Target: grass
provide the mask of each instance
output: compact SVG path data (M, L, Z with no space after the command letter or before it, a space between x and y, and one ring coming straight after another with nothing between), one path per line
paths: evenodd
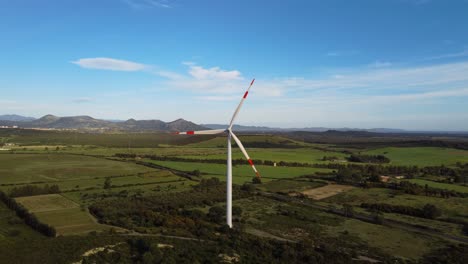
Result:
M9 209L4 203L0 202L0 246L4 245L7 243L13 243L17 241L23 241L29 239L39 239L44 237L25 224L22 219L16 216L15 212Z
M407 180L411 182L420 185L425 186L426 184L430 187L442 189L451 190L462 193L468 193L468 187L454 184L440 183L437 182L420 179L409 179Z
M387 254L401 257L409 259L417 259L435 248L442 246L447 243L439 239L398 229L368 223L331 214L310 208L272 200L261 197L254 197L252 198L235 200L234 205L240 206L243 210L242 217L247 225L277 237L295 240L310 237L338 237L343 240L359 243L357 247L364 249L367 248L363 244L371 247L380 249ZM286 210L294 213L288 216L277 213Z
M464 163L468 162L468 151L448 148L428 147L410 147L406 148L398 147L385 147L363 152L363 154L369 154L374 155L383 154L391 160L391 165L404 165L409 166L413 165L422 166L434 166L443 164L447 166L454 165L458 162Z
M310 148L287 149L275 148L246 148L252 159L269 160L276 162L284 161L289 162L312 163L329 163L329 161L322 161L323 156L334 156L339 159L343 159L348 155L338 152L331 152ZM221 149L221 152L218 148L218 153L206 153L204 148L199 152L194 154L186 153L179 155L187 158L220 159L226 159L226 150ZM242 153L238 148L234 147L232 155L233 159L243 159L245 158Z
M15 200L27 208L30 212L34 213L50 211L57 210L77 208L79 207L79 205L70 200L66 199L62 196L58 194L50 194L48 195L43 195L23 197L16 198Z
M462 226L457 224L440 221L404 215L392 213L383 213L385 219L390 219L405 222L409 224L422 226L431 228L437 230L442 233L455 235L460 237L462 234Z
M409 232L403 230L367 223L353 219L347 219L338 226L332 226L328 228L328 234L336 236L344 233L350 234L348 236L354 236L366 242L369 246L380 249L387 254L408 259L418 259L435 248L442 246L443 241L431 237Z
M62 195L75 202L84 205L88 205L105 197L120 196L130 196L134 195L149 196L163 192L178 192L190 189L196 182L190 181L179 177L177 182L164 182L152 183L141 185L130 186L120 187L113 187L109 189L105 190L101 188L88 190L84 190L74 191L62 193Z
M74 155L57 155L27 154L0 154L0 179L2 184L10 184L25 183L42 182L55 183L62 180L75 179L88 179L98 177L105 177L123 175L129 175L151 171L152 169L134 164L120 162L86 156Z
M88 233L92 231L100 231L111 228L104 225L98 224L94 218L88 213L86 209L81 209L79 205L63 196L58 194L53 194L51 195L44 195L16 198L17 201L30 211L34 213L41 222L51 225L56 229L58 235L70 235Z
M180 177L175 175L168 171L160 170L157 170L146 173L143 173L135 175L129 176L125 176L111 177L111 184L115 187L127 185L137 185L157 183L172 182L178 181L184 179ZM98 177L90 179L74 179L57 181L52 183L59 186L59 187L62 192L66 192L76 190L84 190L92 188L97 189L102 189L104 184L105 179L101 177ZM22 185L8 185L6 186L0 186L0 189L7 192L11 189ZM44 185L44 183L40 183L38 184L29 184L40 186Z
M282 179L280 180L276 180L265 183L258 186L258 188L265 191L274 192L290 192L295 191L299 192L307 189L311 189L323 186L327 184L328 183L317 181L308 181L292 180L288 180Z
M298 147L315 146L312 144L306 143L299 141L294 140L284 137L276 135L248 135L238 134L239 139L240 139L245 147L247 147L252 144L260 144L282 145L285 147ZM226 148L227 146L227 140L225 136L218 136L211 139L190 144L186 145L189 147L193 147Z
M446 199L437 197L421 196L398 193L390 189L378 188L362 189L364 188L356 188L347 192L338 194L322 201L334 204L342 204L347 203L356 206L360 206L361 203L386 203L396 205L403 205L421 208L426 204L432 204L441 210L444 217L458 217L468 219L468 207L466 198L458 198L454 197Z
M124 148L129 146L134 147L157 147L161 145L184 145L204 141L215 137L210 135L185 136L179 135L176 136L169 133L159 133L155 132L139 133L85 133L70 131L44 131L29 129L0 129L0 138L3 137L10 143L14 143L22 146L39 145L93 145L103 147L120 147Z
M282 167L264 166L260 165L256 167L262 176L262 178L280 179L287 178L292 178L304 175L309 175L318 172L331 172L331 170L318 168L298 167ZM182 171L192 171L197 169L206 174L215 175L225 175L226 171L226 165L222 164L203 163L191 162L160 161L148 160L148 162ZM252 169L249 165L238 165L233 167L233 177L249 177L250 179L255 175Z
M54 227L59 235L65 235L86 234L92 231L98 231L107 230L111 227L104 225L98 224L88 212L79 208L71 208L67 209L54 210L35 213L39 220L50 225Z

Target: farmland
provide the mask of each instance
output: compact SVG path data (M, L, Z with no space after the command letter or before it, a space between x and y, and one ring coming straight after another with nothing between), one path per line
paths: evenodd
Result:
M465 163L468 162L468 151L464 150L459 150L451 148L418 147L399 148L397 147L388 147L384 148L379 148L364 152L364 153L373 155L382 154L390 158L392 164L399 165L435 166L440 165L452 166L459 162Z
M236 161L233 167L234 199L234 225L242 241L261 240L272 245L279 243L309 243L338 248L350 256L382 260L394 258L407 261L417 261L432 253L464 240L464 223L468 223L467 188L460 180L467 157L468 151L452 148L417 146L406 147L382 146L355 149L337 142L307 142L281 135L241 135L242 139L251 157L261 163L256 165L262 177L262 184L251 184L254 174L250 166L242 163L242 153L234 146L233 157ZM148 240L165 241L164 235L211 240L229 236L222 231L223 215L215 215L225 207L225 137L208 137L198 138L186 136L176 139L152 133L127 134L92 135L83 133L42 131L38 132L22 131L2 135L15 144L0 154L0 191L17 195L14 199L42 222L51 226L68 241L98 237L122 242L123 237L146 235ZM21 239L53 241L60 238L47 239L27 225L2 203L0 213L0 241L11 248ZM376 183L367 170L372 166L380 168L407 168L418 165L418 169L406 174L409 178L395 180L394 184L406 182L422 187L422 193L409 193L390 184ZM418 210L430 203L441 212L433 219L393 212L378 212L379 222L374 222L376 212L360 207L364 203L378 203L390 206L404 206ZM348 162L350 154L383 155L391 161L386 164ZM451 192L452 197L442 197L437 190L432 196L424 192L424 188ZM120 252L127 252L129 246L115 248ZM385 221L396 221L400 226L388 225ZM244 258L248 258L246 251L240 251ZM47 242L48 247L55 247L53 242ZM14 218L18 224L9 224ZM207 245L199 245L204 251ZM440 168L426 167L444 165Z
M107 230L111 228L107 226L98 224L90 214L76 203L58 194L51 194L49 195L45 195L22 197L16 199L19 203L26 207L30 212L35 213L39 220L54 226L59 235L66 235L88 233L92 231Z

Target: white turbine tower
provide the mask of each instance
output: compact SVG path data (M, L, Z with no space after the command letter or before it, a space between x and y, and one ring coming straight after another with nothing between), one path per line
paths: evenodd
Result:
M253 169L256 175L256 177L260 178L260 175L254 165L247 152L241 142L233 132L232 130L233 124L248 94L250 89L254 83L255 79L253 79L235 111L232 117L229 125L226 129L208 130L197 131L175 132L176 134L180 134L191 135L198 134L202 135L227 133L227 171L226 190L227 194L226 201L226 222L229 227L232 228L232 157L231 142L231 138L233 138L242 152Z

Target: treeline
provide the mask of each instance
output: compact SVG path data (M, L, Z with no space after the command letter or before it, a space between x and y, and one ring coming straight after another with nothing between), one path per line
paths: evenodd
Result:
M160 228L176 230L198 236L203 236L211 233L214 224L219 224L217 220L213 224L212 220L221 215L218 208L211 209L207 214L202 211L191 208L202 206L212 206L216 203L221 202L225 200L225 185L216 178L210 179L202 179L199 184L193 187L192 190L175 193L167 193L158 195L143 197L133 197L119 198L100 201L93 204L89 207L90 212L98 218L101 223L110 224L136 230L140 232L149 232L153 228ZM233 195L236 199L245 198L251 196L250 188L233 186Z
M443 189L431 187L430 188L427 184L424 186L409 182L410 181L402 181L398 183L388 183L388 188L396 189L401 190L408 194L417 195L433 196L445 198L456 197L468 198L468 193L463 193L452 190Z
M260 160L255 159L253 162L258 165L263 165L272 166L276 163L277 166L293 167L304 167L323 168L336 170L343 169L349 169L360 173L361 175L366 176L374 174L385 175L403 175L407 176L426 175L437 175L455 178L462 173L462 169L447 167L443 165L439 166L420 167L416 166L379 165L369 164L353 164L331 163L307 163L282 161ZM160 161L192 162L205 163L225 164L227 160L223 159L187 158L171 156L147 155L141 155L125 153L118 153L114 155L119 158L133 159L137 157ZM242 165L246 164L246 159L233 159L233 165Z
M369 155L357 154L353 154L348 157L347 160L351 162L368 163L380 163L378 164L385 163L389 163L390 161L391 160L383 155Z
M53 194L60 193L60 189L58 185L50 185L50 186L47 184L43 186L31 185L27 185L19 187L15 187L10 190L9 195L11 197L16 197L31 196L47 194Z
M386 188L403 191L404 193L414 195L421 195L428 196L446 198L455 197L468 198L468 193L457 192L453 190L443 189L431 187L430 188L427 184L424 186L414 183L407 181L401 181L399 182L391 182L387 183L381 182L378 183L366 182L361 185L366 188L372 188L370 187L379 188Z
M435 206L431 204L427 204L422 208L417 208L409 206L399 205L394 205L382 203L361 203L360 207L374 211L389 213L395 213L424 218L431 219L435 219L441 215L441 211Z
M19 204L12 198L8 196L2 191L0 191L0 199L7 207L16 212L17 216L24 220L25 223L35 230L46 236L52 237L56 237L56 231L54 227L50 226L39 221L35 215L30 213L26 208Z

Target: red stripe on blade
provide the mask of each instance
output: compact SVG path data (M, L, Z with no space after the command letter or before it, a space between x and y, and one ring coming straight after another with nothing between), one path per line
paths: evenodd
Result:
M249 164L252 166L254 166L254 165L251 159L248 159Z
M246 91L243 97L245 99L247 97L248 93L248 91Z
M186 133L187 135L191 135L195 134L194 131L187 131Z
M251 83L250 85L254 85L253 84L255 80L255 78L254 78Z

